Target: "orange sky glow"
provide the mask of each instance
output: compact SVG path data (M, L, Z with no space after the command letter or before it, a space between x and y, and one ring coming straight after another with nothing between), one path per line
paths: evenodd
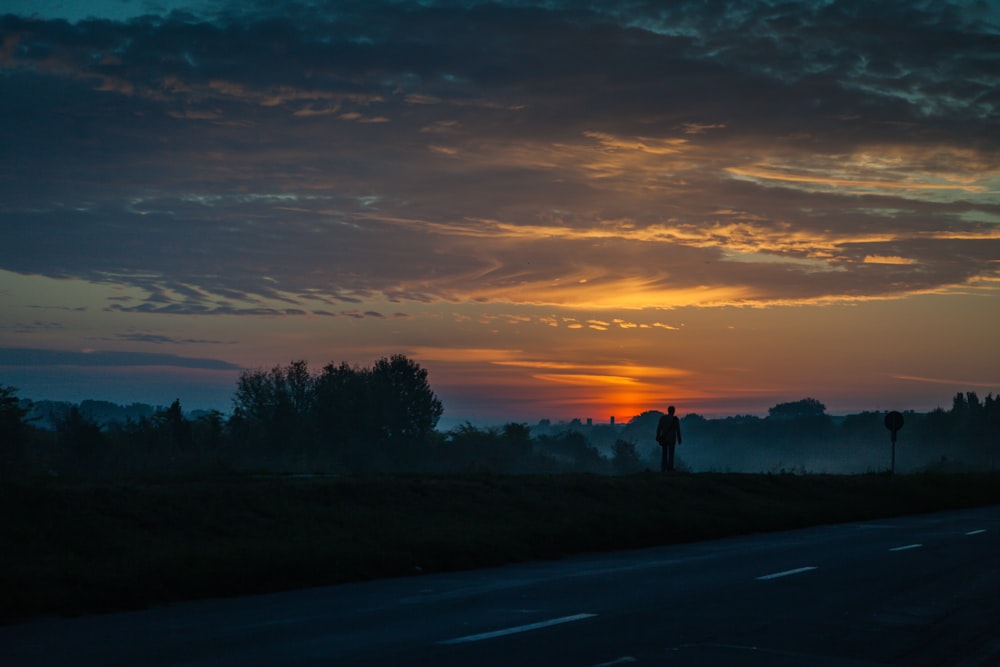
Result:
M423 366L444 404L446 421L617 420L674 404L682 414L765 414L773 404L814 396L835 412L946 407L959 390L1000 393L1000 136L994 51L1000 16L987 5L886 3L732 3L710 14L699 3L682 1L656 11L618 3L449 3L445 2L297 3L286 14L263 2L164 0L153 14L132 13L128 3L66 3L44 10L17 4L0 20L0 281L0 381L35 399L138 401L228 410L239 372L304 359L316 371L329 362L362 365L401 352Z

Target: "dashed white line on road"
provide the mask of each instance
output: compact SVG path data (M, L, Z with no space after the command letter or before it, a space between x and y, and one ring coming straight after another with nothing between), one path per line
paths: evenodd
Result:
M909 544L911 545L899 546L901 547L890 548L889 551L896 552L908 550L915 549L923 547L923 544Z
M978 529L980 530L975 530L967 532L964 534L967 536L975 535L980 534L987 532L985 529Z
M806 566L798 568L756 577L757 580L769 580L805 572L817 569L817 566Z
M592 667L614 667L619 665L636 663L637 661L634 657L630 656L624 656L624 657L608 662L596 664Z
M583 613L574 615L557 618L525 625L517 626L500 630L455 638L438 642L440 645L449 645L473 642L535 630L561 624L582 620L596 616L596 614L590 613Z

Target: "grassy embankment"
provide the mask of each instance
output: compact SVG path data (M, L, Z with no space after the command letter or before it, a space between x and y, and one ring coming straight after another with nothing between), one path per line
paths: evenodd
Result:
M1000 503L1000 474L881 476L682 474L670 477L644 474L623 477L579 476L392 476L316 479L228 479L100 484L59 482L7 483L0 487L0 623L42 615L89 613L143 607L205 597L238 595L391 576L477 567L584 552L667 544L812 525Z

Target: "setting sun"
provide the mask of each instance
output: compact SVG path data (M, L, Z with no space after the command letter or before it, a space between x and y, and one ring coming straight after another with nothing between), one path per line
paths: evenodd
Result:
M844 15L838 3L704 7L541 3L435 3L299 4L280 39L248 40L240 35L268 35L290 15L256 2L231 12L226 1L166 0L153 8L133 3L28 3L0 18L4 148L10 168L0 174L0 380L35 398L136 401L230 410L239 372L304 360L314 369L342 362L361 366L399 352L423 364L445 405L445 423L628 418L671 402L688 414L763 414L777 402L816 395L838 412L890 405L929 411L970 387L999 390L1000 182L991 96L1000 82L985 62L997 14L983 5L860 5ZM912 21L935 31L929 42Z

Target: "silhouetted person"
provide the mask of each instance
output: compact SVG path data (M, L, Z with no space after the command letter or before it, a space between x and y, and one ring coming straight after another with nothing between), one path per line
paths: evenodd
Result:
M682 439L679 419L675 414L675 406L668 406L668 414L662 415L658 423L656 434L656 440L662 448L661 472L674 471L675 446L682 443Z

